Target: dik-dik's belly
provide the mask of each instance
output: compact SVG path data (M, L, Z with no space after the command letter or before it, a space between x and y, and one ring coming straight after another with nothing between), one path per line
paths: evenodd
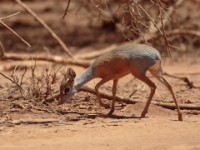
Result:
M128 74L129 73L130 73L129 65L127 61L128 60L122 59L116 59L112 61L104 61L98 64L96 64L95 69L96 78L97 77L103 78L116 79L122 77Z

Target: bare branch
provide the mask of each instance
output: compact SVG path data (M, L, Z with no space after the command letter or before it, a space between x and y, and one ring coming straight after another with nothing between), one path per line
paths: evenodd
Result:
M179 104L180 109L198 110L200 110L200 104ZM173 103L166 103L154 101L150 102L155 105L161 106L165 108L172 109L176 109L176 105ZM128 104L134 104L138 102L143 102L141 101L128 99L126 98L122 98L117 96L115 97L116 101L121 102ZM92 94L96 95L96 91L92 88L88 86L83 86L80 90L80 91L87 92L91 93ZM103 92L99 92L99 93L101 97L106 99L111 100L113 99L113 96L105 93Z
M3 25L15 35L29 47L31 47L31 45L18 34L7 25L0 19L0 23Z
M47 118L49 119L26 119L16 120L8 121L0 122L1 123L5 123L17 125L24 124L44 124L55 123L59 123L63 121L59 119Z
M200 88L200 86L195 86L193 82L187 77L183 77L172 75L166 72L164 72L163 75L173 78L174 78L184 81L190 89L193 88Z
M165 16L166 17L162 19L164 20L159 20L158 24L157 22L157 27L160 29L162 26L163 23L164 27L167 25L170 17L176 9L176 8L182 4L184 0L176 0L174 4L170 6L168 6L170 7L166 9L169 11L165 12L164 10ZM150 29L148 33L148 34L152 33L150 34L157 32L157 31L154 25L150 25L150 28L148 29Z
M0 20L4 20L10 18L19 14L20 14L20 12L16 12L16 13L10 15L2 18L0 18Z
M21 6L28 12L42 25L51 35L60 45L63 49L68 55L68 56L73 57L71 52L70 51L64 43L56 34L42 19L25 4L20 0L16 0L17 3Z
M4 74L1 72L0 71L0 75L2 75L2 76L10 81L16 85L17 85L17 88L18 86L21 90L22 88L18 83L8 76Z
M20 84L18 85L22 86L24 77L27 71L27 66L26 68L25 66L24 71L21 77Z
M200 104L179 104L180 109L195 110L200 110ZM153 101L152 103L159 106L169 109L175 110L176 109L176 105L172 103L167 103L157 102Z
M134 104L139 101L131 101L133 100L122 98L117 96L116 95L115 100L119 102L123 102L129 104ZM79 91L88 92L92 94L96 95L96 91L92 88L88 86L84 86L82 87L81 87ZM103 92L98 92L101 97L106 99L111 100L113 99L113 96Z
M36 60L52 62L62 64L76 65L82 67L86 68L87 67L90 65L90 61L81 60L68 58L69 59L64 58L60 56L55 56L43 54L38 54L37 56L34 54L28 54L20 53L22 54L14 53L5 53L1 58L1 60L7 60L20 61L18 60L22 61L31 60Z
M5 53L5 49L2 42L0 40L0 49L1 47L0 52L0 58L2 58L3 57Z
M198 31L186 29L177 29L167 32L166 33L168 37L173 36L179 35L190 36L198 37L200 40L200 32ZM149 42L156 40L157 40L163 36L162 34L151 34L153 35L149 35L147 39L146 37L146 41ZM145 41L143 39L139 39L133 42L136 43L141 43Z
M67 6L64 13L63 18L64 19L68 11L70 3L71 0L68 0Z

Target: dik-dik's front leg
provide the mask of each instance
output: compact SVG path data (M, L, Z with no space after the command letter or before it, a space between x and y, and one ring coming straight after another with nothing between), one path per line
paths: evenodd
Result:
M101 106L106 108L110 108L110 105L108 104L103 103L101 100L101 98L98 91L100 86L107 82L108 81L110 80L108 79L102 79L95 87L95 89L98 101L100 105Z

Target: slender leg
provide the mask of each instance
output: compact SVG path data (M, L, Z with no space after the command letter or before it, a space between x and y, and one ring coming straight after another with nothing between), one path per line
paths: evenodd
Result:
M145 117L146 113L147 114L149 106L153 97L155 93L156 87L154 83L147 77L146 77L145 73L142 73L140 74L135 75L134 73L134 76L144 82L150 87L151 91L146 104L141 114L141 117Z
M112 90L113 98L110 112L107 114L112 115L115 109L115 99L117 88L118 79L114 79L116 80L113 80L113 85Z
M162 83L167 87L171 94L175 103L177 109L178 115L178 120L181 121L183 120L181 111L180 110L178 103L176 99L175 95L171 86L167 81L162 75L161 63L160 59L158 62L157 60L157 63L149 69L150 73L154 76Z
M95 89L97 96L98 101L100 105L101 106L106 108L110 108L110 105L108 104L103 103L101 100L101 98L98 91L100 86L107 82L108 81L110 80L108 79L103 79L98 83L97 84L95 87Z
M171 94L175 103L177 110L178 115L178 119L179 121L183 121L182 114L180 108L176 99L175 95L171 86L164 77L161 76L163 75L156 75L154 74L157 79L167 87Z

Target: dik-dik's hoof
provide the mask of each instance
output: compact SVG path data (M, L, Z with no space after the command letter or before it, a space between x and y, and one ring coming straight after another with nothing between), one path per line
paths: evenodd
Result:
M145 118L146 114L146 112L142 112L141 114L141 118Z
M178 119L179 121L183 121L183 119L182 114L178 114Z
M111 109L109 113L108 114L108 115L112 115L114 111L114 109Z

